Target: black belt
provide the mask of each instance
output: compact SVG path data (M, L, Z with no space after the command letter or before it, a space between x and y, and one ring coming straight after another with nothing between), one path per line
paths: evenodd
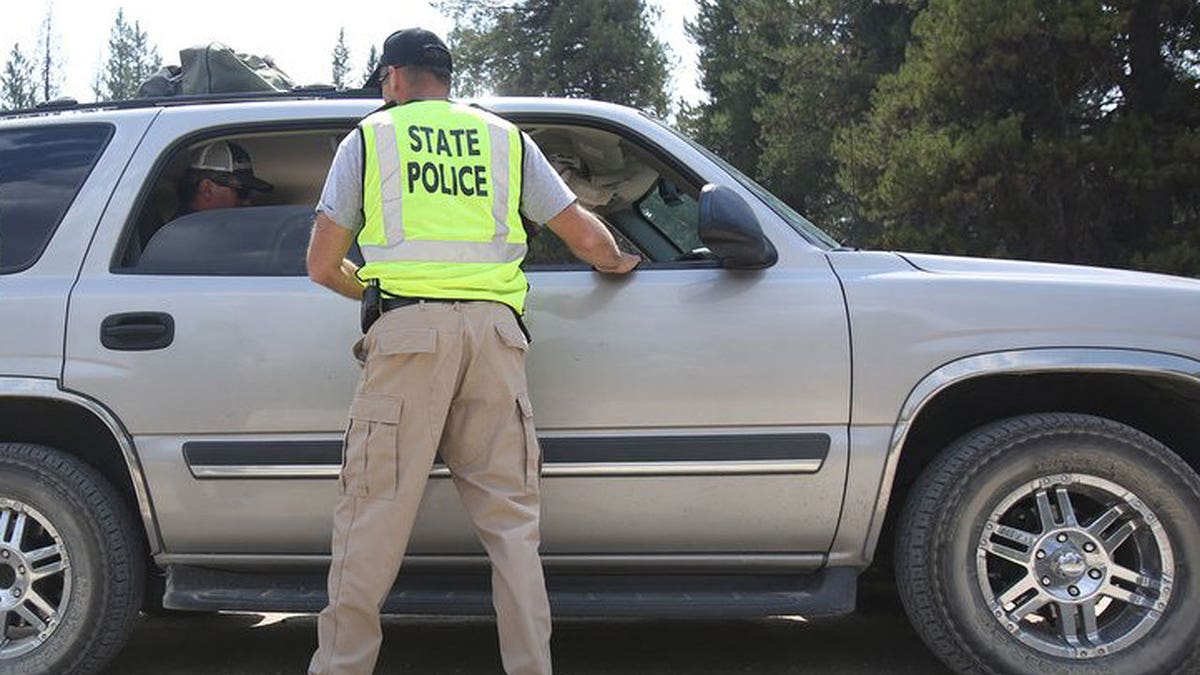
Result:
M441 303L472 302L479 302L478 298L474 300L460 299L430 298L391 297L384 297L381 302L382 311L385 312L395 309L420 303L420 302Z
M424 298L398 297L383 297L380 303L382 313L423 302L438 303L483 302L497 302L488 300L472 299ZM528 343L532 344L532 336L520 315L510 306L504 303L497 303L509 308Z

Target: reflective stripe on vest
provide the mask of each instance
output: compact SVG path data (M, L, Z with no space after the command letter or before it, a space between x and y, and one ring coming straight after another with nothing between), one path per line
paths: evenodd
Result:
M378 278L383 289L405 296L495 299L522 311L527 284L519 267L526 253L526 240L519 214L521 183L522 139L517 127L484 111L443 100L413 102L376 112L359 122L366 152L363 198L365 223L357 238L366 263L360 271L361 279Z

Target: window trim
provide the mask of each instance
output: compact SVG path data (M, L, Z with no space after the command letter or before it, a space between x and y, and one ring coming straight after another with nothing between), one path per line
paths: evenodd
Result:
M674 270L723 269L719 260L696 260L694 261L671 261L648 264L644 261L635 270L649 271ZM578 263L546 263L528 267L522 269L527 273L556 272L591 272L594 268L586 263L580 262Z
M98 147L94 158L88 167L76 189L61 214L49 229L40 249L24 264L10 268L0 267L0 277L19 274L28 270L37 264L42 258L49 247L62 223L70 212L89 181L96 168L102 161L108 148L116 134L116 125L111 122L87 122L73 123L51 123L44 126L16 127L4 131L39 130L54 128L79 127L88 127L105 128L106 136Z

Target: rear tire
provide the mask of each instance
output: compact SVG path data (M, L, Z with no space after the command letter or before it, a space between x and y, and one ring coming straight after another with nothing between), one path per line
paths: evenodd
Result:
M1076 414L1036 414L1007 419L976 430L949 446L924 472L911 492L899 523L895 559L899 592L914 627L932 651L957 673L1059 673L1075 675L1195 673L1200 666L1200 564L1200 478L1182 459L1149 436L1111 420Z
M19 443L4 443L0 445L0 615L4 616L0 641L0 675L87 674L99 671L124 646L143 598L144 550L132 517L111 485L94 469L73 456L48 447Z

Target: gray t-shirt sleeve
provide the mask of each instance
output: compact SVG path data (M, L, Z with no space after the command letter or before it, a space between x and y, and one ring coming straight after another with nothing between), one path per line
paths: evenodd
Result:
M525 217L539 224L544 224L569 206L576 200L576 196L549 162L540 149L526 133L522 132L524 146L521 211Z
M324 214L341 226L357 233L363 225L362 202L362 146L359 133L356 129L346 136L339 145L328 173L316 211ZM524 146L521 206L521 211L525 217L539 224L544 224L573 203L576 197L530 137L522 132Z
M339 144L329 170L316 211L324 214L341 226L357 233L363 227L362 198L362 148L360 133L357 129L348 134Z

